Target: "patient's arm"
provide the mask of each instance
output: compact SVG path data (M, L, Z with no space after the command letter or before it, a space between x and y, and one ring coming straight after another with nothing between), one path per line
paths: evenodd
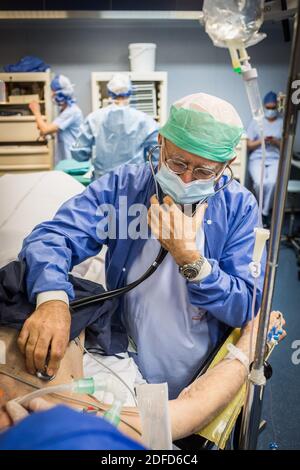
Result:
M177 399L169 402L172 426L172 435L174 440L187 436L198 431L204 427L210 422L229 404L245 381L246 377L246 368L237 360L223 360L213 368L209 370L202 376L198 379L187 389L182 392Z
M198 431L211 422L233 399L245 381L247 376L247 371L245 367L239 360L223 359L222 361L199 378L195 380L191 386L181 392L178 398L169 402L172 427L172 432L173 440L179 439ZM242 334L236 346L241 350L249 357L251 322L243 330ZM276 322L278 312L272 312L271 316L270 325L273 326ZM256 338L258 325L258 317L256 317L254 325L254 333L253 337ZM283 331L282 338L287 334ZM284 319L282 325L285 325Z
M169 402L173 441L184 437L201 429L210 422L229 404L245 381L247 373L246 368L237 360L223 359L220 363L193 382L193 384L182 392L177 399ZM72 341L69 346L58 375L52 383L63 383L82 376L82 352ZM122 422L119 429L134 439L140 440L141 424L137 408L124 408L122 412ZM11 332L2 337L8 345L8 337L14 346L9 348L10 352L9 356L13 364L12 368L14 373L18 373L23 378L34 378L25 371L24 359L16 346L16 334ZM0 392L8 391L7 381L12 381L12 387L9 394L0 396L0 405L17 396L21 396L33 390L21 383L17 383L0 373ZM250 334L250 324L243 329L242 335L236 346L249 356ZM43 401L35 402L32 407L34 411L43 407ZM2 412L2 427L7 426L9 422ZM272 327L277 313L273 311L271 319ZM258 319L255 320L254 337L256 337ZM89 396L79 397L90 401L94 400ZM0 412L0 430L1 428L1 410ZM40 381L36 378L35 380L41 385ZM286 336L284 331L282 337ZM107 408L104 404L103 409Z

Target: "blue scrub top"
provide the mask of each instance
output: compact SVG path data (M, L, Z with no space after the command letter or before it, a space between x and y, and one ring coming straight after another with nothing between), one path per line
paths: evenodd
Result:
M232 181L228 187L209 199L203 223L205 240L204 254L213 268L211 273L200 282L190 282L176 278L176 282L181 282L180 289L173 284L178 268L175 263L167 263L159 267L154 279L145 281L136 293L142 296L135 309L133 302L128 306L122 297L113 318L113 325L116 335L125 332L124 323L139 345L137 361L142 368L145 378L150 381L156 378L169 383L170 398L175 398L177 392L189 384L206 355L224 333L226 326L241 327L251 319L254 282L249 270L254 246L254 228L259 225L257 203L254 196L236 181ZM67 277L72 267L91 256L98 254L103 244L107 244L106 267L107 290L121 287L153 262L159 246L144 250L147 242L141 229L141 237L136 238L128 236L132 227L147 226L147 210L136 211L141 203L146 209L150 204L150 198L155 192L154 181L149 164L139 165L123 165L95 181L82 193L72 198L63 205L53 219L38 225L24 241L20 258L25 260L27 267L27 287L30 300L34 303L38 293L47 290L63 290L74 299L74 290ZM116 223L111 233L107 232L108 208L112 209L116 216ZM256 313L260 305L265 259L263 257L261 278L259 282L255 309ZM166 313L166 302L160 302L165 290L173 295L170 311ZM145 298L145 306L142 305L143 291L150 285L152 293L153 306L149 295ZM135 262L142 253L143 264L135 267ZM202 345L195 345L202 341L201 337L205 332L206 338ZM162 353L159 361L155 359L161 348ZM223 184L228 180L225 175L219 184ZM149 310L146 303L149 299Z
M277 117L275 121L270 121L266 118L263 119L264 136L267 137L271 136L281 140L282 136L283 121L282 117ZM261 139L259 129L255 120L252 120L247 130L247 135L248 139L252 140L256 140ZM266 156L268 160L278 160L280 156L280 149L277 147L266 143ZM261 146L256 149L250 153L249 160L257 160L262 158L262 150Z
M55 152L55 161L56 165L60 161L66 159L71 159L72 157L70 149L73 144L76 140L79 133L80 127L83 122L83 116L82 112L78 106L74 103L68 104L66 108L57 116L53 123L57 125L59 129L57 133L56 147Z

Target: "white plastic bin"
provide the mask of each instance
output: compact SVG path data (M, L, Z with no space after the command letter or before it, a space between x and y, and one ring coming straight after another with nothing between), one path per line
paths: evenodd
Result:
M156 44L152 43L133 43L129 45L129 53L130 67L132 72L151 72L155 70L155 62Z

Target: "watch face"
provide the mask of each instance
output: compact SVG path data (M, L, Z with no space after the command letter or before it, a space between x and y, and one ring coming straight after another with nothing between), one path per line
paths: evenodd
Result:
M197 277L199 271L196 268L192 267L188 267L183 270L183 274L187 279L191 280Z

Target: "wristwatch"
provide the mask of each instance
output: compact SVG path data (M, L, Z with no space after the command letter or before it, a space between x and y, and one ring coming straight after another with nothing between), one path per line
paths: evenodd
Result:
M198 277L201 271L206 259L201 255L200 255L199 259L192 263L186 264L182 266L179 267L179 271L182 276L188 280L191 281Z

